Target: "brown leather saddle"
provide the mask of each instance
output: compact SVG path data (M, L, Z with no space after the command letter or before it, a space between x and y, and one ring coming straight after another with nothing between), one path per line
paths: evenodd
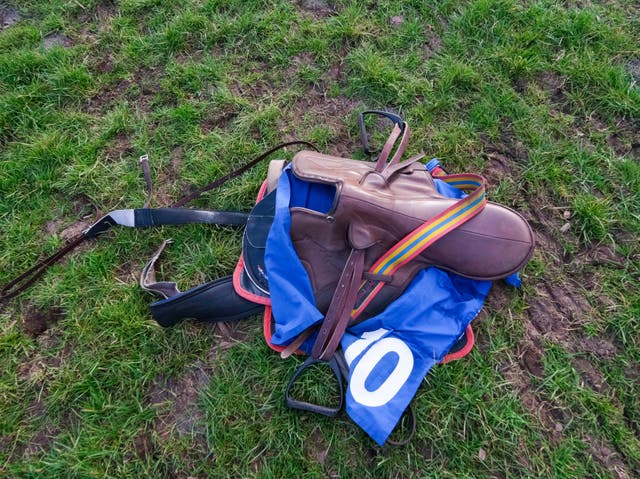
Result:
M326 315L321 326L303 334L296 345L317 329L318 335L313 348L312 358L329 361L335 351L346 328L376 314L401 294L418 272L431 265L472 279L493 280L507 277L522 268L534 251L534 236L526 220L512 209L484 200L484 179L474 175L442 175L453 185L460 184L470 192L466 199L451 199L438 193L432 176L420 161L422 154L401 162L410 135L409 126L397 123L376 163L336 157L312 151L300 151L292 160L292 174L303 181L332 187L334 192L332 205L327 211L320 211L301 206L291 207L291 238L297 253L310 278L318 307ZM379 262L395 250L400 262L381 269ZM423 229L432 238L410 237ZM435 237L428 233L435 228Z

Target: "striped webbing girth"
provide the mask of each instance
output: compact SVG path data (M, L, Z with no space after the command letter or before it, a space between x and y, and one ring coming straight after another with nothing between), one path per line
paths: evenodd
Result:
M485 187L485 180L481 176L472 174L460 174L446 175L442 170L434 173L439 179L469 194L438 215L424 223L408 234L375 262L369 270L371 274L389 276L420 254L434 242L480 213L486 204ZM364 310L386 283L382 281L366 280L361 284L356 305L351 313L351 318L356 319Z

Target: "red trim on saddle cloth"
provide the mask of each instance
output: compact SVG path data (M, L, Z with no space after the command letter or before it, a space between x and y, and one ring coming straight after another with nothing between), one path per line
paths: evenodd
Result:
M454 353L448 354L444 357L440 364L445 364L449 362L461 359L467 355L472 349L474 345L475 339L473 331L470 323L465 330L467 341L464 347L460 350Z

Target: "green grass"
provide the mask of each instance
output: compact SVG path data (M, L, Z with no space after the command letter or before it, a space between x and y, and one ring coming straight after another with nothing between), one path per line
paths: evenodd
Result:
M115 230L52 268L35 286L0 312L0 476L13 477L545 477L549 478L634 477L640 472L640 340L640 91L638 74L640 23L636 1L578 2L498 0L373 2L329 1L322 12L305 9L295 2L224 1L94 0L40 2L24 0L3 8L19 13L20 20L0 31L0 285L63 244L62 230L112 209L141 206L146 195L137 157L148 152L157 193L154 206L168 205L191 187L202 186L277 143L294 137L316 142L325 152L361 157L356 120L358 111L375 108L401 112L414 131L408 152L438 156L450 172L481 172L490 180L490 198L513 207L530 220L538 239L537 253L523 272L523 290L496 287L477 325L477 347L465 360L433 369L413 401L419 422L414 440L404 448L378 447L344 415L335 420L286 409L283 390L300 359L282 360L265 346L258 317L238 326L231 339L219 328L185 323L164 331L154 324L147 309L152 298L137 287L136 275L163 238L174 238L161 260L159 276L176 280L182 289L231 273L240 250L241 234L232 228L170 227L152 231ZM193 207L249 209L267 169L266 164L197 201ZM63 316L36 338L26 333L25 317L59 307ZM305 382L311 397L325 397L332 392ZM402 15L399 26L389 20Z

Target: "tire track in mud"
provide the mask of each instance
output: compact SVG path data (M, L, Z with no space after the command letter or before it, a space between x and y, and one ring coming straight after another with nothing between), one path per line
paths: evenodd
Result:
M559 224L550 214L551 209L537 208L533 205L526 215L536 236L537 251L547 266L546 277L531 285L533 291L528 300L528 308L520 318L523 323L524 336L516 348L515 360L503 365L500 370L508 383L514 388L524 407L534 415L547 433L550 443L556 445L562 441L564 428L572 413L568 408L547 397L537 389L537 379L543 380L545 376L544 365L545 343L559 344L570 356L571 365L581 379L581 386L592 389L596 394L606 397L617 409L623 409L613 390L609 387L603 374L589 359L590 355L602 360L609 360L619 353L618 347L611 338L585 337L584 326L596 314L596 308L591 305L585 293L586 284L577 282L581 275L575 275L565 272L567 265L575 266L577 261L589 261L590 253L570 260L564 254L562 244L558 238ZM616 478L625 479L630 477L628 461L622 451L612 452L615 448L601 440L586 436L583 441L594 461L613 473ZM598 296L598 300L608 309L612 305ZM494 291L505 287L498 284Z

